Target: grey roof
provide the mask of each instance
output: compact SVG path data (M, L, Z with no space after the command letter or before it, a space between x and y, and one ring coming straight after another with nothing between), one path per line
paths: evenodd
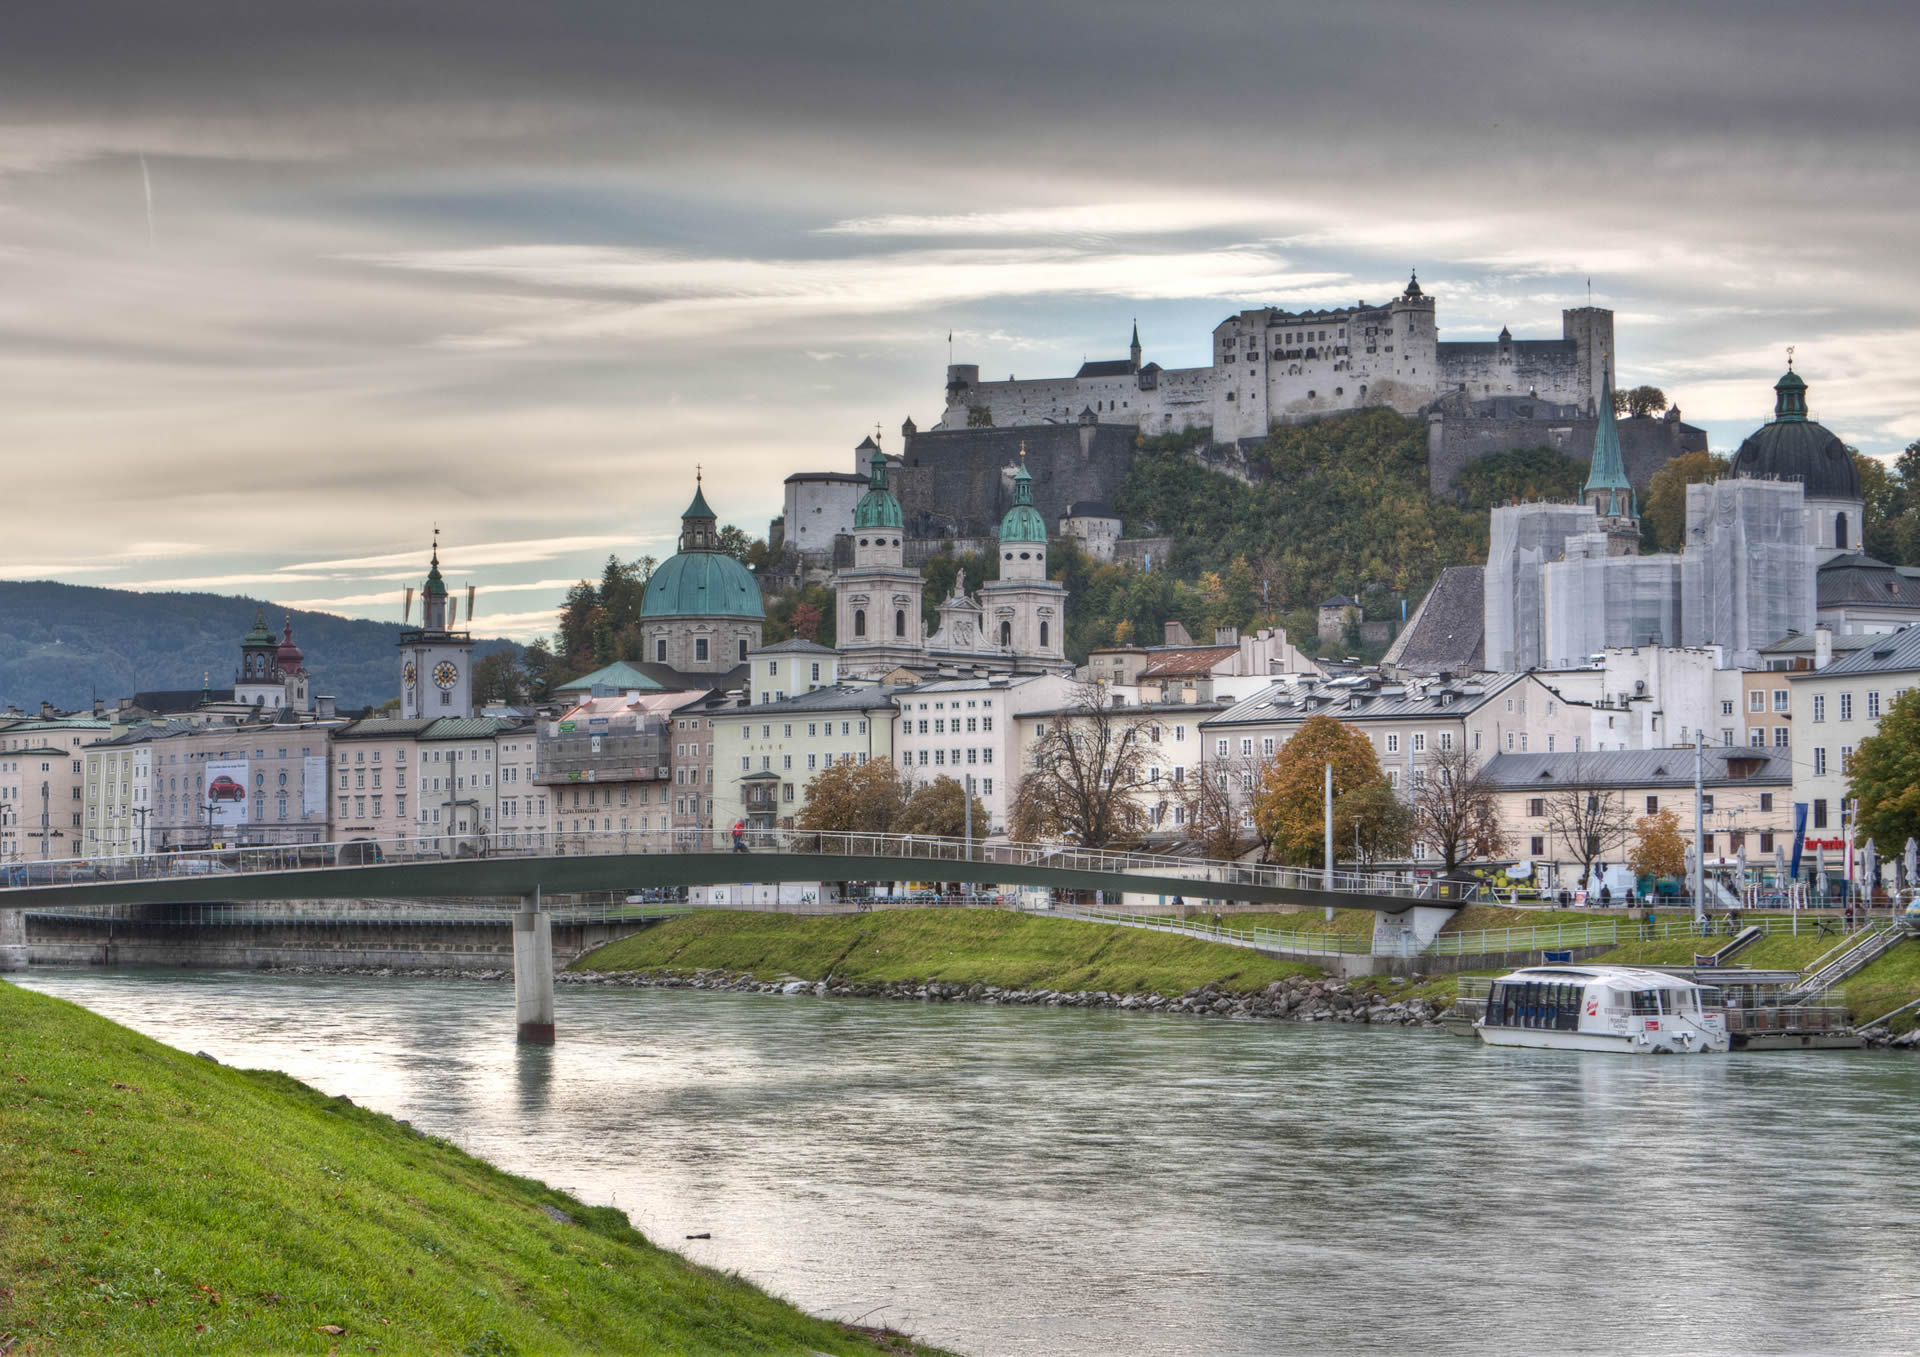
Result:
M1835 557L1817 571L1818 608L1826 608L1851 604L1870 605L1881 608L1908 609L1920 612L1920 579L1899 568L1865 555L1856 553Z
M837 651L804 638L795 637L772 645L766 645L750 651L750 655L802 653L837 656Z
M335 731L333 736L334 740L368 740L417 737L440 718L371 717L355 720Z
M1485 765L1485 773L1503 791L1540 790L1573 787L1624 788L1655 787L1690 789L1694 783L1695 751L1690 746L1682 748L1546 753L1499 753ZM1733 785L1790 785L1792 781L1792 750L1737 745L1709 747L1703 753L1703 784L1710 787Z
M1131 376L1134 372L1131 359L1120 359L1085 362L1075 376L1079 378L1120 376Z
M1476 673L1485 667L1484 566L1460 566L1446 568L1382 659L1384 665L1411 673Z
M892 690L896 696L908 698L924 694L954 691L976 691L984 689L1005 689L1029 683L1045 676L1036 674L1028 675L1011 675L1001 674L984 677L932 679L910 687L899 687Z
M1794 679L1824 678L1852 674L1872 674L1920 671L1920 627L1910 625L1892 633L1866 638L1874 644L1864 646L1842 659L1837 659L1822 671L1794 671L1788 676Z
M837 711L863 711L892 707L895 693L902 691L899 686L877 685L836 685L806 694L773 702L737 709L757 717L780 714Z
M203 729L186 722L167 720L162 720L134 727L117 736L93 742L89 748L135 745L161 739L191 734Z
M1345 722L1465 715L1527 677L1523 674L1488 673L1445 682L1437 680L1383 681L1369 676L1320 681L1299 676L1282 677L1209 722L1208 726L1256 724L1303 720L1312 715L1332 715Z
M1816 642L1813 633L1789 632L1786 636L1762 648L1760 654L1769 656L1786 655L1813 655L1816 650ZM1832 648L1835 655L1850 653L1875 639L1872 635L1853 633L1843 634L1837 633L1832 636Z

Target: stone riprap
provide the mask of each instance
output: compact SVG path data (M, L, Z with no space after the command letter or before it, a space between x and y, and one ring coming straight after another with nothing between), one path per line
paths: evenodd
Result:
M1217 1017L1429 1027L1438 1026L1443 1008L1422 997L1389 1003L1342 980L1295 976L1250 993L1234 993L1212 983L1175 996L1097 991L1019 990L981 984L911 981L846 984L789 977L766 982L741 973L715 969L690 972L561 972L556 979L564 984L644 988L672 988L797 996L892 999L937 1003L973 1002L1004 1005L1110 1009Z

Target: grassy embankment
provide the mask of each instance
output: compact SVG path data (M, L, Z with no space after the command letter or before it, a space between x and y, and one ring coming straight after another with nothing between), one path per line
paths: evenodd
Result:
M574 963L575 970L691 972L708 968L748 973L758 980L831 978L847 984L928 981L996 986L1009 989L1178 994L1213 981L1229 992L1252 991L1289 976L1319 974L1318 967L1263 957L1246 949L1141 929L995 911L937 910L885 910L861 915L804 916L710 910L669 921L591 952Z
M736 1279L698 1268L644 1240L616 1209L590 1207L536 1182L507 1175L437 1140L275 1073L227 1068L168 1048L63 1001L0 984L0 1353L345 1352L476 1354L592 1352L910 1352L905 1342L812 1318Z

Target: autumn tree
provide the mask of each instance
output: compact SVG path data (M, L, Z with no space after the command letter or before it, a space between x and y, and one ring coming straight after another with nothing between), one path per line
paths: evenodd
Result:
M1591 875L1594 862L1623 857L1631 818L1623 793L1605 788L1587 774L1583 761L1575 757L1564 780L1544 795L1544 809L1550 837L1566 848L1568 856L1580 863L1582 880Z
M1336 800L1334 810L1337 851L1352 844L1358 864L1365 865L1385 860L1405 858L1410 852L1416 821L1415 810L1402 801L1384 779L1378 782L1359 787Z
M1631 417L1644 417L1658 414L1666 410L1669 404L1668 398L1661 389L1650 385L1643 385L1628 389L1616 389L1613 394L1614 413Z
M1323 806L1324 768L1331 763L1336 808L1362 790L1387 784L1368 737L1330 716L1310 716L1260 772L1253 799L1253 821L1272 858L1295 866L1324 867L1325 814ZM1336 858L1351 829L1343 827L1336 813L1334 832Z
M1017 840L1042 841L1071 837L1083 847L1102 848L1136 839L1147 829L1149 815L1143 795L1149 788L1147 757L1151 720L1137 708L1117 706L1102 683L1079 684L1068 709L1046 722L1030 748L1031 766L1013 789L1010 831Z
M1634 822L1636 842L1628 857L1628 865L1638 876L1679 877L1686 871L1687 843L1681 832L1679 817L1670 809L1663 809L1655 814L1641 817Z
M1909 689L1887 707L1874 734L1860 742L1849 765L1849 797L1859 799L1858 833L1863 839L1871 837L1885 854L1901 851L1909 838L1920 837L1920 688Z
M1463 749L1449 749L1430 754L1424 766L1416 770L1413 797L1416 838L1438 850L1447 874L1453 874L1462 862L1490 859L1506 852L1506 836L1500 815L1495 785L1473 753Z
M913 787L904 805L896 830L905 833L959 838L967 832L967 797L960 782L952 777L943 776ZM975 838L985 837L991 830L986 807L975 795L971 800L971 830Z
M1724 475L1730 465L1726 458L1706 451L1697 451L1676 456L1652 476L1641 510L1644 533L1658 550L1677 551L1684 546L1686 515L1686 487Z
M864 764L844 759L817 773L806 787L806 800L794 823L801 830L846 833L897 833L908 803L907 788L890 759L871 759Z

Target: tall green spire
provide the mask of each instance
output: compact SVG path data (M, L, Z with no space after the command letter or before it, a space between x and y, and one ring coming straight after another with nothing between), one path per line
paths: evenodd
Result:
M1607 516L1634 515L1633 490L1625 470L1613 404L1613 390L1609 373L1603 380L1590 474L1582 496Z
M1021 458L1013 480L1013 505L1004 516L999 539L1003 542L1017 541L1045 543L1047 539L1045 520L1032 503L1031 477L1027 469L1024 442L1021 446Z
M1793 349L1788 347L1788 370L1775 385L1776 395L1775 422L1807 423L1806 383L1792 369Z

